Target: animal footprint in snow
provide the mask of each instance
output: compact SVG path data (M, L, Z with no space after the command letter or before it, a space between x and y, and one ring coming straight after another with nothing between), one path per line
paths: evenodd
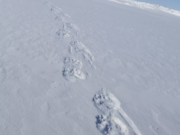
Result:
M65 27L77 35L79 31L79 30L76 25L69 23L65 23Z
M72 36L73 37L75 37L78 33L78 29L74 29L72 24L72 27L70 23L64 23L63 21L63 25L62 28L57 31L56 33L60 38L64 38ZM59 18L57 17L56 17L57 19Z
M73 82L77 79L81 79L84 80L85 79L85 75L84 74L81 70L76 68L70 68L72 67L68 68L65 68L63 72L63 76L68 80Z
M96 126L101 133L106 134L110 134L111 130L112 131L111 123L112 122L108 121L107 116L103 115L99 115L97 116L96 117Z
M60 38L64 38L69 37L69 36L68 32L63 29L59 29L56 33Z
M112 94L108 93L103 89L96 94L95 95L93 99L93 101L95 105L98 109L104 113L112 112L113 110L117 109L120 105L120 103Z
M70 36L74 39L77 35L79 31L79 29L73 24L66 22L66 19L62 18L64 17L58 16L57 15L56 19L60 19L62 22L61 21L62 24L61 29L58 30L60 31L56 32L60 35L62 35L61 37L64 37L63 34L64 36L64 34ZM60 34L61 32L62 34ZM66 37L67 37L66 35L65 38Z
M86 78L85 74L81 71L82 65L82 63L78 60L74 58L66 57L64 60L64 61L65 66L64 64L63 76L69 81L74 82L77 80L75 79L80 79L84 80Z
M69 66L67 67L72 66L76 68L82 68L82 62L74 58L66 57L64 60L64 62L65 66Z
M61 9L57 7L54 6L52 10L53 10L55 14L57 14L62 13Z
M64 12L58 11L60 12L54 13L57 15L55 19L56 20L60 20L62 22L67 22L65 21L69 20L70 16L66 14L62 13Z
M107 135L112 135L110 134L117 135L128 135L128 130L127 126L122 123L120 125L117 121L117 118L113 117L110 114L109 116L103 115L100 115L96 116L96 126L97 128L102 134Z
M76 52L81 53L88 62L92 65L92 63L94 60L94 58L91 53L83 43L77 41L74 41L70 42L70 49L69 49L72 54L73 50Z
M71 18L69 15L63 13L61 9L61 8L55 6L51 3L46 1L43 3L46 4L55 15L56 15L58 16L54 19L59 20L60 18L61 21L65 21L66 19Z
M56 14L61 12L61 9L55 6L51 3L49 2L45 2L47 3L43 3L45 4L49 7L51 11L52 11Z
M70 44L74 49L76 52L86 52L90 53L88 49L80 42L76 41L72 41L71 43L70 41Z

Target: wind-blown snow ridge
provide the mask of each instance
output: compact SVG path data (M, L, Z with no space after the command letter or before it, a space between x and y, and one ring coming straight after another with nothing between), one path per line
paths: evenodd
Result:
M180 16L180 11L164 7L159 5L153 4L142 2L137 1L133 0L108 0L110 1L117 2L115 3L123 4L131 6L134 6L145 9L146 8L154 10L158 10L168 13L178 16Z
M119 101L113 94L109 93L106 92L105 89L103 89L100 91L94 96L93 101L95 105L103 114L101 115L96 116L96 125L98 129L102 134L107 135L115 134L116 135L142 135L139 130L134 123L128 116L121 107L121 103Z

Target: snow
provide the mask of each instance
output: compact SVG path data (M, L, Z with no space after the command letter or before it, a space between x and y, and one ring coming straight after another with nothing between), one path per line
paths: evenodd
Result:
M153 4L142 2L137 1L133 0L108 0L110 1L126 5L133 6L145 9L158 10L168 13L178 16L180 16L180 11L175 10L171 9L161 6Z
M105 91L107 90L103 89L100 91L94 96L93 101L95 105L104 115L98 116L97 117L97 121L96 123L99 130L104 134L120 134L127 135L132 134L132 135L136 134L137 135L141 135L140 131L139 130L133 122L127 115L122 108L121 109L120 103L116 97L112 94ZM130 127L127 127L128 126Z
M86 78L84 74L81 70L82 66L82 62L74 58L71 58L67 57L67 59L66 57L64 61L65 67L64 65L63 76L69 81L74 82L77 80L75 79L80 79L84 80Z
M179 11L174 10L155 5L129 0L73 0L51 0L47 1L27 0L0 0L0 134L5 135L102 135L106 134L125 135L178 135L180 131L180 59L179 37L180 31L180 24Z

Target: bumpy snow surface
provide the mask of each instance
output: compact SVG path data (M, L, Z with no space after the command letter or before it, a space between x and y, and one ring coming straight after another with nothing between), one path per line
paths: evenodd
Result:
M38 0L0 0L0 135L179 135L180 131L180 16L180 12L159 6L130 0L50 0L46 1Z

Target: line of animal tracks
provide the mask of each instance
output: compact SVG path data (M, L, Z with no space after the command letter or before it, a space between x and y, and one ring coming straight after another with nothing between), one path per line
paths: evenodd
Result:
M52 3L45 1L44 4L48 6L52 12L56 15L55 20L59 23L61 24L59 29L57 30L56 34L60 40L63 40L68 43L67 51L71 54L71 57L64 56L64 68L62 72L62 74L67 81L74 82L78 79L82 79L82 80L86 79L86 77L85 73L82 72L83 63L75 57L74 53L78 53L82 55L84 59L86 59L88 63L89 63L91 67L94 67L93 63L94 59L94 57L90 51L82 42L77 40L77 37L79 33L79 29L76 25L71 23L69 20L70 20L70 16L64 13L63 12L60 8L53 5Z
M77 37L80 31L78 27L70 22L70 16L64 13L63 12L60 8L55 6L51 3L45 0L44 4L48 6L51 12L56 15L55 20L59 22L61 27L57 30L56 34L60 40L65 40L65 42L68 42L67 50L70 54L71 57L65 56L64 59L63 64L64 62L64 67L62 73L63 77L68 81L72 82L76 82L77 78L82 80L86 79L86 74L82 72L83 64L81 61L76 58L74 54L77 53L81 54L85 60L89 63L92 68L96 67L93 63L94 61L94 57L91 52L82 42L77 40ZM108 93L106 89L103 89L94 95L93 100L95 107L99 110L101 114L97 116L96 117L96 126L99 131L104 135L142 135L134 123L123 110L120 105L121 105L119 101L113 94L109 93Z

